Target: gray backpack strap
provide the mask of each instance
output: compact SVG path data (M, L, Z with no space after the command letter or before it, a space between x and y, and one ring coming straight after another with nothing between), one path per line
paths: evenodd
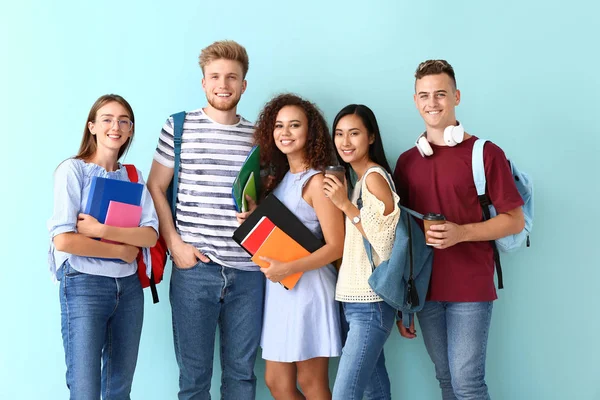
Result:
M424 216L423 215L423 214L417 212L404 206L400 205L399 204L400 209L417 218L422 220Z

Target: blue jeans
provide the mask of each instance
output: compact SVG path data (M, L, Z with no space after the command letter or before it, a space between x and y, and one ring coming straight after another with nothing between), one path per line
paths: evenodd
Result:
M386 368L383 348L386 340L389 336L395 320L395 310L384 301L369 303L342 303L346 320L349 325L348 335L343 348L333 391L333 400L360 400L364 397L369 400L391 398L390 383Z
M440 385L443 400L486 400L490 399L485 381L485 372L486 350L492 312L493 302L442 302L428 301L418 316L426 348L435 365L436 375Z
M56 275L60 282L61 328L67 369L66 380L70 393L70 399L97 400L102 393L102 399L129 399L137 358L143 320L144 302L142 287L136 274L123 278L113 278L79 273L66 262Z
M261 335L265 280L264 274L259 271L242 271L212 263L200 263L189 269L173 268L170 286L170 299L171 303L175 352L180 372L179 377L179 400L201 400L210 399L210 387L212 374L216 327L220 327L220 351L222 371L221 378L221 395L223 399L239 400L254 399L256 391L256 377L254 373L254 366Z

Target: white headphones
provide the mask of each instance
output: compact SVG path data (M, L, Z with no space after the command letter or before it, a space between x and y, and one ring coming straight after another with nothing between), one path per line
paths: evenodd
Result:
M464 129L458 120L458 126L453 125L446 127L444 131L444 141L448 147L453 147L461 143L464 139ZM426 132L423 132L417 139L415 144L418 150L422 157L430 156L433 154L433 150L431 146L426 137Z

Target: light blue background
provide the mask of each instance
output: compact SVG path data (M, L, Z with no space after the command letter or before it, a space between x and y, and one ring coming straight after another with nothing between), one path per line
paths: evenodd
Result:
M506 286L495 305L488 350L487 379L493 399L600 399L599 295L600 267L597 256L598 167L600 98L597 18L600 8L595 1L392 1L190 1L106 1L102 2L23 0L4 4L0 21L2 142L1 246L3 255L0 295L0 399L61 399L67 397L57 289L51 282L46 267L47 232L44 224L51 212L52 172L59 162L77 151L88 110L99 95L114 92L126 97L136 112L136 139L125 161L135 163L147 175L161 126L170 112L201 107L205 102L197 59L200 49L218 39L231 38L245 45L251 58L247 89L238 111L253 121L262 105L277 92L294 91L319 104L330 123L338 109L354 101L370 105L379 119L389 160L394 165L399 154L409 148L424 126L412 102L414 68L425 58L445 58L454 65L463 100L456 113L469 132L493 140L535 180L536 216L531 248L503 258ZM168 284L160 284L160 305L147 304L140 355L132 395L134 399L175 399L178 372L172 346ZM421 339L403 341L395 331L385 347L395 399L439 399L433 368ZM263 382L264 362L257 363L258 399L270 398ZM219 366L216 362L212 394L218 399Z

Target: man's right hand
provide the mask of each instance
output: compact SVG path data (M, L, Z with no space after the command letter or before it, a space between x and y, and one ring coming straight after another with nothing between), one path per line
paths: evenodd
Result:
M198 249L193 246L182 241L176 244L170 249L173 260L178 267L182 269L187 269L192 267L196 265L199 260L207 264L211 260L205 255L201 253Z

